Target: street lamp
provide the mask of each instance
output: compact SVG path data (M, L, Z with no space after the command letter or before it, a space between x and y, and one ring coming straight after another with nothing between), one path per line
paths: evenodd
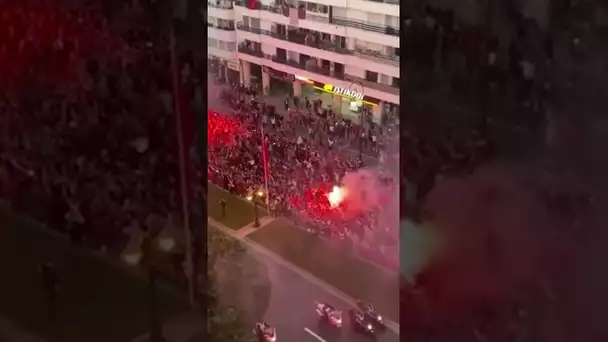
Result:
M148 342L166 342L162 330L162 325L159 314L157 299L157 288L158 270L159 264L164 257L175 249L176 245L175 239L164 229L160 230L136 234L130 239L126 249L123 252L123 259L129 266L143 266L147 272L148 282L148 305L150 313L150 329Z
M360 133L358 138L359 142L358 150L359 154L359 158L362 163L363 159L363 138L362 133ZM359 86L360 88L360 94L364 94L364 88L362 84L357 82L352 82L349 87L349 91L354 92L358 92L357 89L352 89L356 87L354 86ZM364 119L362 109L362 103L358 108L359 118L360 122L359 122L361 130L363 130Z
M259 200L263 200L266 194L265 193L263 189L260 189L256 191L252 191L250 195L247 196L247 200L251 202L252 202L254 209L254 225L255 229L260 227L259 216L259 209L258 211Z

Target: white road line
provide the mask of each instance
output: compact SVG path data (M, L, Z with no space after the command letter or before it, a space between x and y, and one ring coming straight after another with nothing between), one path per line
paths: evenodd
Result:
M242 242L253 251L263 255L280 265L292 271L308 281L316 285L334 296L350 306L356 307L356 301L349 296L333 286L321 280L309 272L285 260L275 253L265 248L261 245L248 238L237 235L234 231L222 224L208 217L208 222L216 227L226 234L231 236ZM386 327L393 331L399 337L399 324L386 319L385 322Z
M321 342L328 342L325 340L317 334L308 328L305 327L304 330L309 334L314 337Z

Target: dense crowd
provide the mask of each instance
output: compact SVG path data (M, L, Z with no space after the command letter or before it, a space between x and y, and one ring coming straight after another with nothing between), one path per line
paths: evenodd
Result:
M210 113L209 118L209 180L241 196L246 196L257 189L265 186L264 153L267 153L269 206L275 214L287 216L296 220L311 231L325 236L353 242L353 246L365 253L380 254L374 258L396 268L397 232L394 227L377 227L376 212L372 211L345 219L334 210L330 210L326 196L333 185L339 184L345 173L359 169L365 166L357 151L352 151L344 147L359 139L365 140L366 151L378 153L389 135L376 133L388 129L368 120L364 128L341 117L317 101L295 98L285 102L285 108L278 109L266 103L251 89L237 86L238 92L224 93L224 99L234 107L234 113ZM230 149L224 144L211 144L220 140L232 140ZM394 182L394 177L385 172L383 177L390 183ZM232 135L234 139L225 139Z
M0 17L2 21L2 32L0 36L0 85L4 89L15 89L31 86L33 82L45 87L63 87L79 78L78 72L87 58L122 50L123 42L118 38L110 34L107 21L99 12L92 8L62 8L42 2L31 1L21 2L5 1L0 9Z
M515 131L528 130L541 139L551 130L553 139L559 140L572 138L552 130L554 121L567 122L594 110L582 110L581 93L593 94L592 88L599 84L593 79L603 70L595 62L606 57L591 58L591 50L602 45L593 42L600 35L592 33L599 23L577 19L565 24L564 18L551 18L552 25L546 28L514 11L505 20L504 28L494 27L495 21L481 27L459 23L453 12L429 8L420 17L406 19L405 40L410 47L403 57L416 86L426 87L431 94L433 86L449 86L449 94L460 101L448 102L458 110L438 106L438 111L448 113L460 111L468 105L476 115L473 125L463 120L468 139L457 141L463 130L446 116L441 117L447 124L434 126L434 136L425 132L424 139L415 134L408 134L405 144L407 158L414 155L412 162L403 161L407 183L417 173L428 182L416 182L427 189L432 189L435 177L443 175L442 156L452 154L456 172L467 171L503 146L506 141L492 141L488 136L496 137L513 127ZM548 229L555 233L558 225L568 226L577 238L566 238L568 255L554 258L553 251L543 251L549 270L541 270L552 277L549 282L537 273L536 282L512 290L504 301L488 303L482 310L470 311L457 307L459 315L452 311L431 313L429 298L408 287L402 291L402 323L415 322L426 314L429 321L438 318L433 329L423 329L409 338L414 341L471 341L580 340L581 333L591 335L589 325L578 331L560 328L568 320L557 315L567 315L570 310L564 306L561 313L556 312L557 303L569 301L565 297L580 296L564 290L563 284L570 275L567 265L573 262L571 242L586 234L580 223L572 225L571 221L587 220L574 212L588 207L590 199L581 200L562 183L549 189L536 184L526 184L525 195L537 191L543 194L539 211L557 221ZM539 152L535 146L511 137L509 144L519 146L517 164L531 174L535 165L522 165L521 156ZM436 289L443 289L446 297L454 290L453 279L463 278L462 274L455 270L451 280L440 276L449 273L449 269L437 270ZM409 310L417 317L405 316L415 300L423 302L421 311ZM559 241L542 241L554 249L564 248ZM427 147L410 149L413 145L410 140L422 140ZM478 257L490 259L496 250L489 247L487 254ZM556 212L553 207L556 200L566 205ZM476 212L470 220L477 220L484 215ZM594 13L592 2L583 2ZM536 234L541 227L528 228ZM562 93L563 99L557 99L555 93ZM569 106L576 108L570 117ZM583 74L587 82L578 82ZM563 215L567 211L570 218L566 220ZM564 292L557 295L555 288ZM477 150L476 145L486 146ZM502 226L497 222L489 225Z
M125 28L120 36L107 30L98 39L77 28L63 32L65 41L88 40L79 45L83 67L70 66L76 76L68 78L61 74L44 76L49 80L61 82L68 86L61 89L43 86L37 91L24 92L14 87L7 87L0 100L0 200L13 210L33 218L70 237L74 243L119 255L125 248L130 237L153 230L182 227L178 180L175 117L172 113L171 95L170 52L164 37L154 37L147 31L137 27ZM194 64L189 56L182 56L181 71L185 94L195 93ZM48 14L48 18L69 18L76 15L75 21L83 25L94 25L87 18L104 18L98 10L90 9L85 17L71 13ZM95 49L106 39L117 42L113 50ZM36 18L41 13L21 7L25 18ZM35 46L44 46L46 37L33 36ZM176 251L175 266L181 268L182 251ZM35 87L35 80L20 79L24 86ZM58 57L57 63L72 63L68 56ZM23 60L25 67L35 65L35 61Z

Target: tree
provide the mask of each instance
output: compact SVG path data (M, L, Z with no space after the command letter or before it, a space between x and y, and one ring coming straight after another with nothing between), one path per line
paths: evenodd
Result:
M243 255L246 251L245 249L239 241L229 236L210 226L208 230L208 244L209 248L208 253L208 263L212 265L217 258L232 259Z
M255 340L255 336L247 328L245 323L242 318L243 316L241 312L232 306L227 308L223 308L214 312L208 312L208 331L212 341L217 342L252 342ZM211 311L213 309L207 309Z
M237 258L246 252L244 248L237 240L230 237L210 226L208 233L208 258L207 297L207 315L208 333L211 341L218 342L247 342L254 341L254 336L250 331L244 318L245 314L236 308L221 306L218 298L219 294L218 287L218 278L214 266L217 260L222 259L232 259Z

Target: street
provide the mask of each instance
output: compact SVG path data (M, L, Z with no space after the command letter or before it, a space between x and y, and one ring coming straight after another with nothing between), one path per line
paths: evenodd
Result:
M285 267L263 254L254 252L256 257L268 266L272 289L269 307L264 318L269 325L276 326L278 341L308 341L312 342L319 341L335 342L340 341L350 342L369 341L370 338L358 333L354 332L347 312L349 308L348 304L325 289L305 279L293 271ZM320 323L315 310L315 301L329 304L343 311L344 326L340 331ZM378 335L377 341L390 342L397 342L400 338L388 328L384 333Z
M277 259L276 255L263 251L259 245L253 244L245 238L241 240L248 246L249 253L267 266L272 287L269 307L263 319L270 325L276 328L277 334L277 341L312 342L318 341L335 342L341 341L348 342L368 341L372 338L354 332L348 314L349 304L331 289L325 286L317 280L311 279L287 264ZM329 304L343 311L344 325L340 332L320 324L315 311L315 301ZM377 335L375 340L381 342L395 342L399 340L399 336L389 328ZM225 228L217 227L222 231L227 232ZM209 219L209 224L217 225Z

